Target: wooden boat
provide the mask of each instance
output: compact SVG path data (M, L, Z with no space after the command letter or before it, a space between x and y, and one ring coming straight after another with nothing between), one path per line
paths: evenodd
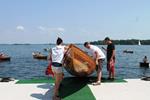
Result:
M32 53L33 57L33 58L38 59L48 60L46 59L49 58L45 55L44 55L39 52L34 52Z
M10 58L9 56L4 54L0 54L0 61L10 61L11 56Z
M149 68L149 63L140 62L140 67L144 67Z
M81 77L90 75L91 74L94 72L96 65L95 61L88 55L83 51L79 48L72 44L70 45L69 46L69 47L64 57L64 66L65 68L70 74Z

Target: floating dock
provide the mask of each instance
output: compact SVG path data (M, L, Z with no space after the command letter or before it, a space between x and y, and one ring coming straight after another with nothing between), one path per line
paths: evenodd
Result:
M150 100L150 95L149 97L150 89L150 81L146 81L139 79L116 79L115 81L111 81L103 80L101 84L102 85L95 86L91 85L88 83L88 79L78 78L65 78L62 83L60 90L60 96L62 99L63 100ZM53 92L54 80L52 79L43 78L43 79L20 80L18 80L7 82L0 82L0 100L51 100Z

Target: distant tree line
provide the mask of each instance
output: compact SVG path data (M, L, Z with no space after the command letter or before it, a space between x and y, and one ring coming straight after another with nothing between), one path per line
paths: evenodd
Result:
M128 39L126 40L112 40L114 44L119 45L138 45L139 41L139 39ZM91 44L98 45L103 45L104 43L104 41L102 40L97 40L99 41L94 41L90 42ZM150 45L150 40L140 40L141 45Z

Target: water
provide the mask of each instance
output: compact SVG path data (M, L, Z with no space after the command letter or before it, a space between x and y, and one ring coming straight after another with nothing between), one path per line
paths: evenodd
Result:
M35 78L44 77L45 75L45 70L49 62L41 60L33 59L32 54L32 52L37 51L39 51L47 55L48 55L48 52L46 52L42 49L52 47L55 45L43 45L37 44L39 45L0 45L0 52L3 52L11 56L11 61L9 62L0 62L0 77L13 77L17 79L24 79ZM116 48L116 77L123 78L140 78L143 76L150 76L150 69L141 68L139 67L139 63L143 58L146 55L150 60L150 50L149 52L150 46L139 46L133 45L135 46L125 45L126 46L117 45ZM106 62L104 62L103 69L103 76L106 77L108 76L106 69ZM134 53L132 54L124 54L122 50L129 49L134 51ZM81 45L77 45L81 48L83 49L85 48ZM68 76L70 75L65 71L65 75ZM95 74L96 73L92 74L95 75ZM103 46L98 46L101 47Z

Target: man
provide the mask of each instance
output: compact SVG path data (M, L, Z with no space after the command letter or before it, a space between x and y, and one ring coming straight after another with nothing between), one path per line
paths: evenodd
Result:
M85 42L84 45L86 48L92 51L94 60L95 60L95 63L96 61L98 65L97 76L97 81L92 84L94 85L100 85L101 84L102 70L102 63L105 58L105 56L103 52L102 53L101 49L96 46L92 45L88 42Z
M148 61L147 56L144 56L143 61L144 63L148 63Z
M64 56L65 50L65 46L61 45L63 44L63 40L60 38L58 38L56 42L56 46L51 49L50 58L52 62L52 70L54 74L55 80L54 93L53 100L57 100L60 99L59 96L58 92L60 85L61 82L63 78L62 62Z
M109 73L109 75L108 79L114 80L115 76L115 67L114 69L115 65L115 46L112 42L109 37L106 37L104 41L108 46L107 45L107 49L103 48L107 53L107 69Z

